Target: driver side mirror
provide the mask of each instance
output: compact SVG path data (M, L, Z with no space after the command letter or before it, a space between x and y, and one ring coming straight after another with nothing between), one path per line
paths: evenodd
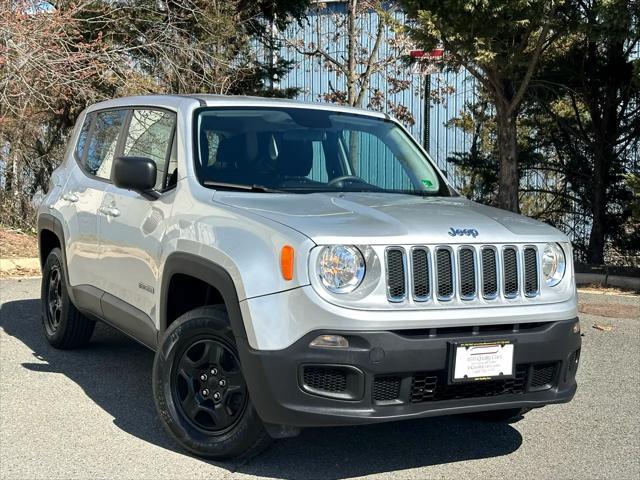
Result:
M143 157L124 156L115 159L113 169L113 182L116 187L131 190L150 200L158 199L159 195L155 188L157 176L157 168L155 162L149 158Z

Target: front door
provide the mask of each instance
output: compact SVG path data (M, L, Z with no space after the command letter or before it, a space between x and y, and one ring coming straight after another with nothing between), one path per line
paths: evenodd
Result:
M176 165L175 148L172 148L175 128L175 113L163 110L145 109L133 109L122 143L122 157L146 157L155 161L158 173L156 187L161 196L155 200L148 199L135 192L109 185L103 198L99 220L99 231L101 248L100 267L104 273L106 281L104 286L103 309L113 308L108 302L117 302L117 308L132 309L128 312L135 317L144 314L144 321L155 321L157 313L155 307L160 291L159 270L162 253L162 241L165 234L167 220L170 215L175 193Z

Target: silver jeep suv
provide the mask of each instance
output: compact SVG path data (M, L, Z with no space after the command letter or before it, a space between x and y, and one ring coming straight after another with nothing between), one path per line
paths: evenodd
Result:
M42 268L42 316L45 335L54 348L73 348L88 343L96 321L106 322L155 351L153 391L160 420L179 445L195 454L218 459L256 453L271 439L295 435L303 427L360 424L471 412L492 420L509 419L531 408L569 401L575 393L581 343L571 246L566 236L554 228L522 216L473 203L457 194L428 156L399 123L384 114L326 105L240 97L175 95L122 98L93 105L81 114L61 166L54 172L38 218Z

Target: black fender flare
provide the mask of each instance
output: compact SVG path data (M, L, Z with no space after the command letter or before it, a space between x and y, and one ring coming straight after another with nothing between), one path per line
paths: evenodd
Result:
M60 220L51 214L46 213L42 213L38 215L37 221L38 241L41 265L42 268L46 259L42 257L42 247L41 243L42 239L42 232L45 230L53 233L58 239L63 259L63 272L67 288L68 294L72 303L76 304L69 279L64 230L63 226Z
M233 333L236 338L246 339L247 337L236 288L232 278L224 268L214 262L200 256L183 252L174 252L168 256L165 262L162 275L160 299L160 328L159 335L163 335L167 328L167 308L169 288L172 277L176 274L184 274L198 279L216 288L220 293L227 309Z

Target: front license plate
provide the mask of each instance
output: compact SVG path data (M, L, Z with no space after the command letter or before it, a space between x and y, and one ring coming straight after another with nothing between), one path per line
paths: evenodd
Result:
M459 343L455 345L453 380L455 382L477 380L487 380L501 378L513 378L514 372L514 344L508 341L501 341L499 342L479 342Z

